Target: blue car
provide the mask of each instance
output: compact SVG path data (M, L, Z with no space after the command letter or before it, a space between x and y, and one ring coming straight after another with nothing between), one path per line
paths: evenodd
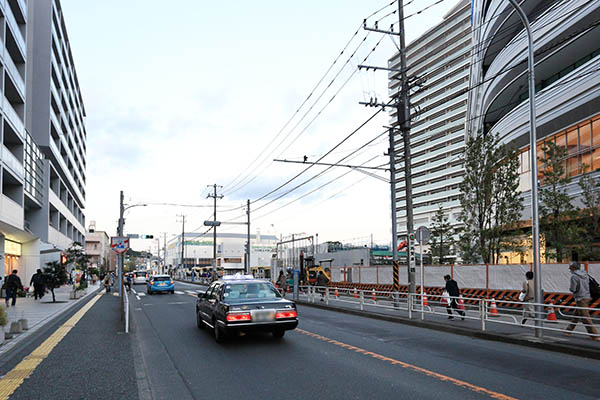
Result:
M157 292L165 292L169 293L174 294L174 282L169 275L154 275L149 277L147 281L147 294L151 295Z

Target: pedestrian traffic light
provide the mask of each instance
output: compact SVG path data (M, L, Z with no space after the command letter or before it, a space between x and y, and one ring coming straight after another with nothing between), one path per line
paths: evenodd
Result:
M409 265L413 266L416 264L415 249L415 235L414 233L410 233L408 237L409 237L408 244L408 249Z
M152 239L154 238L153 235L140 235L139 238L142 239Z

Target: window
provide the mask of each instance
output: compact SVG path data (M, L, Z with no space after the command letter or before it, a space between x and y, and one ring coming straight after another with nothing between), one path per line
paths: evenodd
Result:
M567 132L567 151L568 155L577 154L579 149L578 142L578 132L577 128L573 128Z

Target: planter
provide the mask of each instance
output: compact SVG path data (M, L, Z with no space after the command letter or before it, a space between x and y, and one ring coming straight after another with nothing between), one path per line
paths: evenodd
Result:
M9 333L12 334L21 333L22 331L21 324L18 322L12 322L10 325Z
M2 345L4 343L5 339L5 331L4 326L0 326L0 345Z

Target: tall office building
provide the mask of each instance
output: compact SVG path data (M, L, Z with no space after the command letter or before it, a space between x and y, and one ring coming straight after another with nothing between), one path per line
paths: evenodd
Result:
M432 28L407 46L406 52L408 75L423 80L423 87L413 87L411 95L411 128L410 135L412 158L411 162L412 172L414 228L431 225L432 217L441 206L452 225L456 225L459 212L459 185L465 170L459 158L465 147L465 116L467 105L467 91L469 84L469 70L471 46L471 9L469 0L460 0L444 17L443 22ZM406 201L402 136L397 132L395 139L395 150L397 155L396 174L396 206L398 214L398 235L406 235ZM393 96L400 90L400 83L395 72L390 72L389 91ZM388 66L393 69L400 69L400 53L389 59ZM398 126L395 108L391 116L392 126Z
M84 121L85 111L60 1L56 0L37 0L28 2L27 47L27 92L26 127L40 148L45 159L43 168L45 185L43 193L45 200L41 209L36 211L30 218L33 232L42 240L42 251L67 248L74 241L83 243L85 239L85 219L83 211L85 207L86 133Z

